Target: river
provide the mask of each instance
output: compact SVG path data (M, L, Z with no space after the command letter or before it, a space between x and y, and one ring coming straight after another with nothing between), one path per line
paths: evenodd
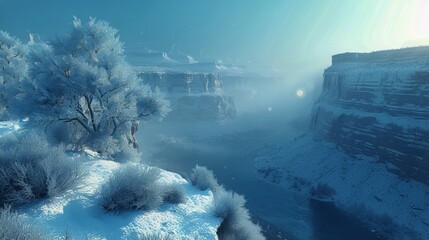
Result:
M227 188L245 196L247 200L246 206L251 213L254 220L262 226L267 239L325 240L364 240L381 239L376 234L367 229L363 223L344 213L331 204L310 201L305 194L284 189L278 185L259 180L256 176L256 171L252 162L259 151L266 144L271 144L281 141L285 142L303 133L303 131L292 128L282 128L270 129L266 127L259 128L257 124L251 124L243 127L243 123L237 123L230 125L205 124L198 126L194 124L161 123L148 126L145 130L146 135L140 136L139 140L142 147L143 161L186 176L196 164L207 167L214 172L219 182Z

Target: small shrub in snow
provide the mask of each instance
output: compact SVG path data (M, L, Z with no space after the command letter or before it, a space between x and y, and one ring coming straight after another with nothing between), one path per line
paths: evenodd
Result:
M189 177L189 181L195 186L196 186L201 190L211 189L212 191L216 191L219 187L219 185L212 171L207 169L206 167L200 166L197 165L192 171Z
M11 142L3 143L0 149L0 203L8 203L12 204L26 202L36 199L55 196L77 187L84 176L84 172L80 160L67 157L62 146L50 146L43 134L32 132L19 137L16 142L10 143Z
M244 216L248 216L248 213L244 206L246 202L243 196L235 193L226 191L227 190L222 190L217 193L214 198L215 200L215 205L214 212L217 217L219 217L230 220L235 220L243 217Z
M220 240L230 239L233 240L256 240L265 239L261 232L261 228L252 222L249 212L244 206L246 202L243 196L235 193L226 191L223 187L219 185L212 171L211 171L206 168L197 165L192 171L189 177L189 181L195 186L202 190L211 189L214 193L214 207L213 211L215 216L220 217L224 219L217 231L217 234Z
M313 186L310 190L311 197L318 198L324 199L322 198L328 198L335 194L336 194L336 192L333 188L328 185L324 183L318 183L316 187Z
M223 218L224 220L221 225L218 229L217 232L219 239L252 240L256 240L265 239L261 232L261 228L257 225L252 222L248 210L244 206L246 202L243 196L238 194L221 189L215 193L214 198L214 212L215 216Z
M112 175L104 185L103 184L100 190L101 200L101 206L108 211L116 212L121 210L138 209L151 209L160 205L163 200L163 193L162 189L158 183L158 179L160 178L160 169L145 167L135 164L127 164L122 166L112 174Z
M12 212L10 206L6 206L6 207L0 210L0 239L11 240L45 240L49 239L41 230L34 226L28 223L25 218L21 216L14 212Z
M176 185L170 185L165 187L163 195L163 200L166 202L175 204L184 203L186 200L186 196L184 190L180 186Z

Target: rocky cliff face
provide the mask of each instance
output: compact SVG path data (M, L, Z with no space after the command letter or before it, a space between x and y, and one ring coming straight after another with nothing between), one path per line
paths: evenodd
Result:
M235 110L233 98L223 92L222 81L217 73L192 73L168 71L164 72L154 71L146 71L139 74L151 87L159 87L161 91L165 94L170 101L172 110L165 120L217 120L222 121L235 117Z
M311 127L318 137L334 142L349 154L355 156L363 155L374 156L381 162L385 162L388 169L397 174L429 184L429 47L417 47L397 50L368 53L346 53L333 56L332 61L332 66L325 70L324 76L323 91L319 99L315 104L313 109Z

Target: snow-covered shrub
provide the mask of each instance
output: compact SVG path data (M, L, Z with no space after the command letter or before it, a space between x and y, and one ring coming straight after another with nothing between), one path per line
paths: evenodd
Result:
M226 190L222 186L218 184L213 172L205 167L199 166L197 165L192 171L189 177L189 181L195 186L196 186L201 190L211 189L214 194L214 205L213 214L216 216L224 219L217 231L217 234L220 240L228 239L241 240L256 240L265 239L261 232L260 226L253 223L248 211L244 206L246 202L243 196Z
M328 198L336 194L336 192L333 188L328 185L324 183L318 183L316 187L312 186L310 190L310 195L314 198L319 198L321 199Z
M56 196L66 191L78 187L84 176L84 171L79 159L71 158L66 155L62 146L50 146L43 134L36 132L31 132L17 138L15 142L1 143L0 152L0 203L21 203L30 201L34 199Z
M207 169L206 167L200 166L198 165L193 168L191 174L190 172L189 180L193 185L198 187L200 190L204 190L209 189L213 191L216 191L219 186L219 185L212 171Z
M130 164L130 163L122 166L112 174L112 175L105 184L101 186L100 192L101 200L101 206L108 211L117 212L121 210L134 209L151 209L160 205L163 200L163 194L162 187L158 182L160 175L160 169L147 167L137 164Z
M186 196L183 188L177 185L169 185L165 187L164 186L163 194L163 198L164 202L172 203L175 204L184 203L186 200Z
M28 221L23 217L14 212L12 212L10 206L6 206L0 209L0 239L11 240L47 240L49 239L47 235L34 225L28 223Z
M136 148L135 134L138 128L138 122L153 117L164 117L169 110L169 103L161 97L160 91L153 91L139 78L131 66L126 62L122 43L117 35L117 30L109 26L107 22L92 19L85 25L78 19L74 19L72 31L66 35L45 43L37 42L32 43L29 55L29 75L25 82L23 94L16 103L14 110L24 116L28 116L34 121L48 125L57 122L62 122L67 131L63 132L57 132L58 140L70 141L78 148L91 146L92 150L96 151L105 156L110 157L122 148L122 137L129 144ZM69 132L75 139L67 138ZM119 158L127 157L129 153L123 154Z
M218 228L217 233L220 240L226 239L245 240L257 240L264 239L266 238L262 235L260 226L253 223L251 219L250 215L248 211L244 206L246 202L243 196L232 192L227 191L223 189L219 189L214 196L214 216L220 217L224 219L220 227Z
M27 47L18 40L11 36L6 32L0 31L0 117L3 119L9 119L6 115L6 111L10 104L11 98L15 97L15 95L19 93L20 89L20 82L27 76L28 68L28 64L27 59L28 51Z

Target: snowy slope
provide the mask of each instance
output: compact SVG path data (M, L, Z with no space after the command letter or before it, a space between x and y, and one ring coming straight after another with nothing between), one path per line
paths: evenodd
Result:
M159 234L172 236L179 239L194 239L199 237L205 239L217 239L216 231L222 220L213 216L211 210L214 195L209 191L201 191L194 187L177 174L163 171L161 181L167 183L176 183L184 186L187 197L186 202L178 205L168 204L163 204L159 209L147 211L130 211L117 214L107 213L98 205L97 189L120 164L111 161L101 160L89 160L84 164L89 174L84 187L75 192L70 192L60 197L39 202L21 210L41 226L60 236L68 231L75 239L83 239L87 236L103 239L134 239L145 234Z
M27 216L42 229L46 230L58 238L63 237L66 233L74 239L137 239L142 236L168 236L174 239L217 239L216 231L223 219L215 217L212 212L213 202L213 195L210 190L202 191L193 186L179 175L168 171L161 170L160 183L181 185L186 193L186 203L174 204L165 203L155 210L143 211L128 211L117 213L108 213L100 206L98 192L99 187L107 180L114 170L121 165L115 162L85 155L84 168L88 172L83 185L78 190L70 191L58 197L38 201L21 207L18 212ZM0 126L0 138L20 128L18 123L2 122ZM74 153L69 157L81 157L80 154Z
M386 165L376 162L376 159L363 156L359 158L352 158L339 149L335 144L323 141L313 141L313 134L307 134L290 143L266 146L255 160L256 167L260 177L267 181L274 182L288 189L309 193L311 187L319 184L326 184L334 189L336 193L327 199L334 201L338 207L354 214L368 222L368 212L374 212L374 216L391 216L393 223L384 227L382 222L373 222L375 228L379 231L392 231L386 227L398 226L392 233L396 239L428 239L429 233L429 186L416 181L402 178L388 171Z

